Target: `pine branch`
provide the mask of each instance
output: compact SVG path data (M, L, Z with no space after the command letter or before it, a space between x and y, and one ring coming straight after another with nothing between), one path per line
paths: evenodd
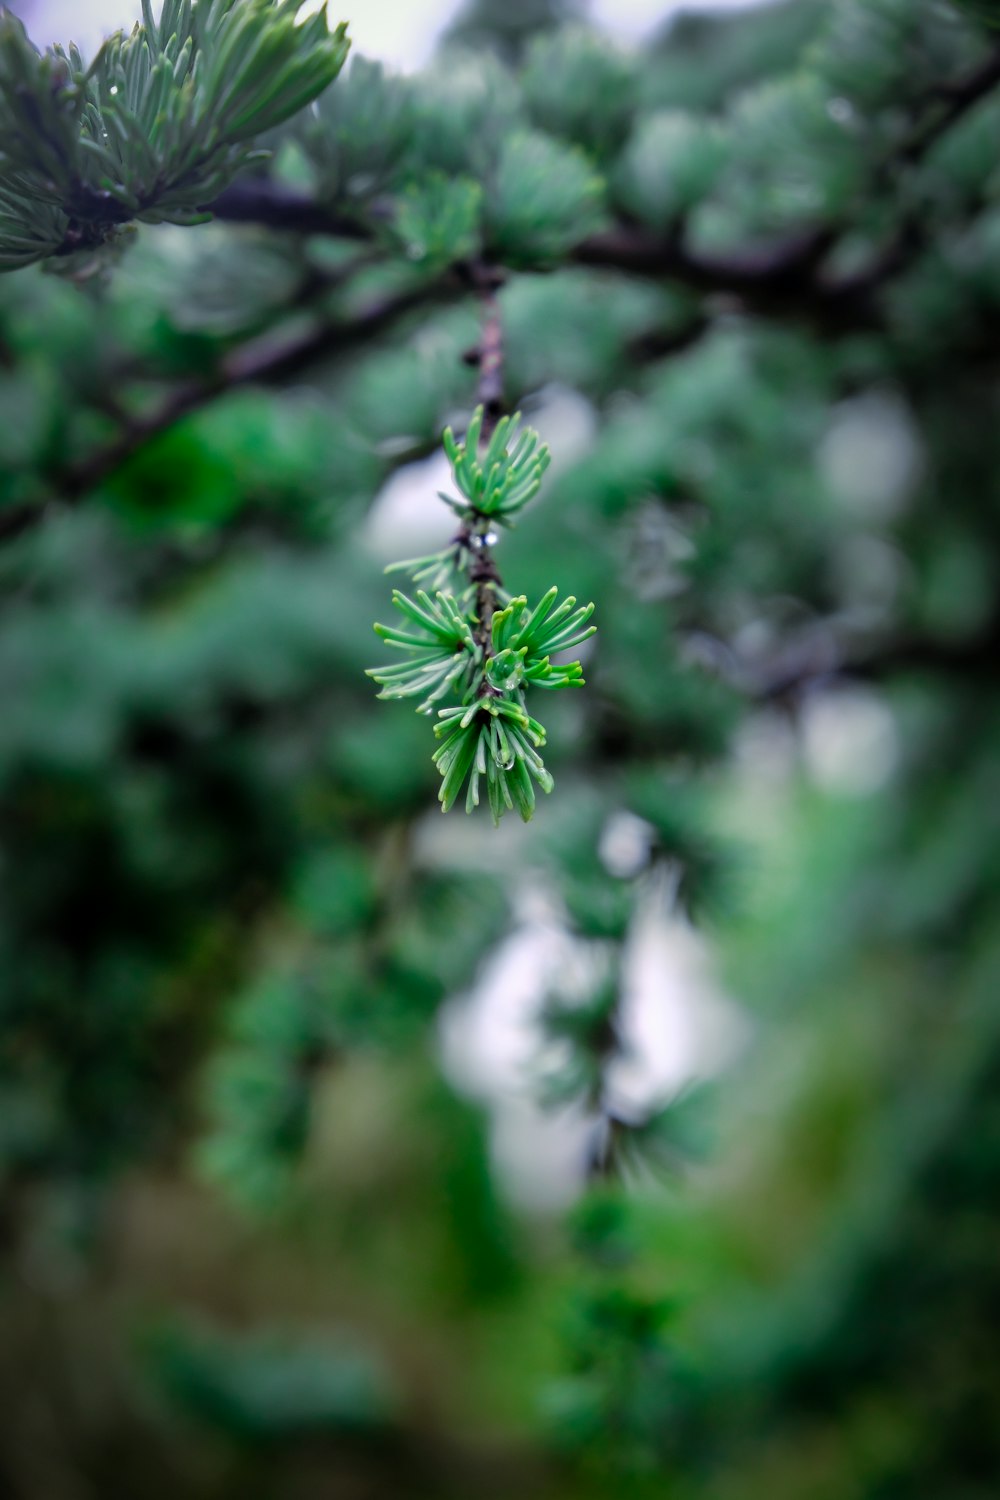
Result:
M483 317L481 344L471 357L478 367L477 404L484 410L479 442L483 449L487 448L504 410L504 358L503 327L498 295L504 276L488 265L477 263L470 272L473 283L480 295ZM473 512L463 524L455 538L461 554L468 557L468 578L475 591L477 625L474 634L484 654L489 648L492 618L496 607L497 591L503 589L493 552L495 537L490 519ZM484 679L484 691L489 691Z
M44 259L92 252L117 238L120 227L134 220L188 224L204 221L203 203L216 197L258 155L253 140L283 123L316 98L339 75L349 48L345 24L329 32L324 8L299 22L300 0L198 0L193 4L164 4L156 21L150 0L143 0L142 19L127 35L120 30L108 39L88 68L77 48L37 50L17 18L0 10L0 270L12 270Z
M230 391L244 386L279 384L320 363L340 357L378 337L411 312L456 294L443 282L435 286L422 285L373 304L350 322L324 319L306 331L285 338L271 333L241 346L225 357L212 377L181 387L147 417L135 420L116 441L68 473L61 484L64 496L77 500L146 445L192 412L199 410Z
M442 778L438 799L447 813L467 782L466 813L478 806L482 782L495 825L506 810L517 810L525 822L532 818L536 802L535 783L548 793L554 784L539 752L546 742L546 729L525 707L528 687L552 690L584 684L580 662L551 661L593 635L589 620L594 605L578 608L574 596L559 602L555 586L531 609L525 596L511 598L502 587L492 550L500 527L509 526L537 494L550 455L534 431L519 428L520 416L503 416L503 335L497 292L501 278L493 268L478 263L466 269L483 302L483 331L480 347L468 358L479 365L479 402L462 442L447 428L442 439L459 496L439 495L460 519L460 530L442 551L394 565L386 571L404 570L422 587L411 598L397 590L392 600L405 628L374 625L385 644L410 659L367 672L381 686L381 698L420 698L416 712L435 716L434 734L441 742L433 757ZM450 697L458 702L438 707Z
M822 685L841 680L883 683L900 676L925 675L986 684L1000 676L1000 614L995 614L979 631L968 637L952 640L923 635L899 634L865 642L851 636L831 620L789 636L760 660L742 658L725 640L701 633L692 644L692 658L748 701L794 708L806 695Z
M61 503L74 505L146 446L188 416L208 406L229 391L244 386L277 384L325 361L340 358L386 332L413 311L456 297L462 289L447 275L431 286L425 283L372 305L350 322L322 320L304 332L288 336L269 334L232 350L208 378L191 381L175 389L147 415L132 418L116 438L88 458L52 480ZM0 510L0 543L10 540L40 524L49 513L48 505L30 504Z
M971 109L1000 84L1000 48L996 48L970 73L952 82L944 82L935 89L935 101L942 100L944 105L916 130L904 146L901 155L910 162L920 161L938 140Z
M823 264L851 225L824 224L771 241L720 254L694 250L684 242L683 232L659 233L626 222L587 237L570 250L568 258L576 264L660 280L671 280L700 292L734 294L750 309L765 315L803 318L833 330L875 326L879 320L875 294L910 264L925 244L920 226L907 220L868 265L841 278L823 274ZM873 191L881 191L903 170L917 165L946 132L1000 83L1000 49L996 49L966 76L938 86L910 135L873 173ZM372 229L305 195L290 193L261 179L237 185L210 207L219 218L240 222L256 222L291 231L362 237ZM392 219L391 204L382 200L368 210L376 221Z
M369 218L363 218L336 209L263 176L248 176L234 182L208 206L212 216L222 222L254 225L291 233L326 236L356 240L371 239L370 218L380 217L380 209L368 207ZM381 217L387 216L388 208L382 204Z
M578 264L679 281L698 290L751 294L769 291L777 296L793 282L800 287L808 284L808 274L832 246L837 234L828 228L800 233L783 240L726 255L696 254L683 247L676 237L660 235L637 226L624 224L586 238L570 252L569 258ZM208 206L212 215L222 221L257 224L293 232L356 238L367 238L371 232L361 221L321 204L309 195L289 191L264 179L246 179ZM376 205L375 218L387 220L392 216L389 204Z
M802 317L846 329L849 325L866 326L872 322L870 294L906 264L906 258L895 247L890 255L880 255L867 270L838 280L823 280L817 272L843 231L826 226L722 255L691 251L676 234L662 235L633 224L621 224L581 240L569 253L568 261L585 267L674 282L706 294L732 294L751 309L765 315ZM305 195L286 192L262 181L240 184L239 193L210 204L211 212L222 221L257 223L290 232L361 238L370 232L358 220L348 219ZM388 208L382 204L379 217L388 217Z
M928 118L914 129L899 148L875 173L874 187L888 190L899 172L919 165L948 131L1000 84L1000 48L996 48L977 68L958 81L940 84L935 92L936 99L944 100L944 108L929 111ZM861 314L860 321L873 321L874 294L908 268L927 246L928 224L925 216L914 209L904 214L889 241L867 266L826 286L824 294L832 311Z

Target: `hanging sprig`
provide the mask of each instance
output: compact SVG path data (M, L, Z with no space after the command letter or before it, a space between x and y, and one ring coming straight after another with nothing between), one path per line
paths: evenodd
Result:
M525 693L532 687L552 689L584 685L580 662L552 662L551 656L575 648L595 632L588 623L594 605L578 606L574 597L558 602L558 588L552 587L532 609L525 595L511 598L503 588L492 555L496 525L509 525L537 493L550 455L534 430L520 427L520 416L500 418L484 440L487 413L481 404L475 412L463 442L448 429L443 440L460 496L440 495L462 522L454 540L440 552L394 566L409 571L416 581L432 580L434 595L418 590L414 600L396 590L392 600L410 627L403 631L377 624L375 630L388 645L406 651L410 659L403 664L369 669L384 698L421 697L417 712L436 715L434 731L440 743L433 757L442 778L439 798L444 812L450 809L466 786L466 812L472 812L485 793L495 824L507 810L517 810L526 822L534 812L537 786L548 793L554 784L540 753L546 742L545 728L526 708ZM437 705L450 694L459 701L441 708Z
M459 443L449 427L443 434L443 443L456 483L464 499L460 501L446 495L441 497L465 520L471 513L506 524L536 496L550 459L549 451L530 427L517 433L517 417L503 417L497 423L482 458L477 456L480 441L483 436L484 408L479 406L470 424L464 443Z
M117 235L128 221L195 223L210 217L204 209L255 156L253 139L274 128L316 98L339 73L349 48L344 24L329 32L324 8L301 22L296 19L304 0L163 0L158 22L150 0L142 0L142 22L109 38L88 68L76 47L37 50L19 20L0 11L0 269L13 269L47 257L91 250Z

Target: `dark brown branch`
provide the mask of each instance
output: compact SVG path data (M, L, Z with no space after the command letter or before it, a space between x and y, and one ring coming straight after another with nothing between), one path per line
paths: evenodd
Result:
M481 289L483 324L479 358L478 403L483 406L484 414L481 436L482 443L488 443L504 410L504 362L503 329L497 292L498 284L497 279L487 273L484 277Z
M822 264L846 226L821 226L777 241L719 255L690 251L679 234L661 237L640 228L620 226L582 242L571 254L578 263L676 280L699 290L731 292L762 311L784 308L846 323L865 324L873 319L872 294L911 262L924 243L920 227L905 221L888 245L862 270L836 280L822 276ZM937 141L972 108L1000 84L1000 49L995 50L964 78L938 86L936 97L945 101L881 167L875 177L887 183L899 169L918 164Z
M278 384L324 361L339 358L386 331L409 313L460 294L459 282L444 276L431 285L423 284L372 305L350 322L323 321L295 334L264 336L229 352L211 376L181 385L146 415L133 418L113 441L64 474L57 481L58 494L64 503L74 503L157 437L230 390L244 386ZM50 510L46 505L22 505L0 512L0 542L9 540L40 523Z
M696 254L685 248L675 236L658 235L639 227L623 225L582 241L569 255L576 263L658 278L675 279L701 290L718 290L749 294L770 287L777 293L790 282L802 283L836 238L836 232L827 228L799 233L784 240L725 255ZM292 232L366 239L372 232L364 222L321 204L307 195L296 193L261 178L236 183L209 207L215 216L223 221L258 225ZM375 206L374 218L389 217L388 205Z
M482 328L480 345L466 357L478 365L477 402L484 409L480 434L480 448L486 448L504 411L504 352L502 320L498 292L503 282L503 273L488 265L476 263L467 268L468 276L480 297L482 310ZM493 556L492 523L490 517L475 512L463 525L457 539L461 552L469 556L468 580L475 586L476 639L486 657L490 651L492 618L496 608L496 591L503 585ZM481 691L484 695L492 692L484 677Z
M644 364L667 358L685 352L696 345L711 328L710 319L703 313L699 313L682 325L650 329L633 339L626 348L632 363Z
M724 641L708 636L696 636L690 641L686 659L722 679L746 699L763 704L793 706L807 693L825 683L846 680L884 682L899 676L931 674L965 681L994 681L1000 674L1000 617L995 618L973 637L955 641L916 636L891 638L867 642L846 638L831 621L788 639L782 647L761 661L741 660Z
M759 701L791 702L816 683L836 677L881 683L900 676L944 676L954 681L995 682L1000 675L1000 624L996 622L969 640L950 641L927 638L898 639L867 650L837 654L835 647L828 659L802 657L797 661L787 660L758 683L753 694Z
M63 482L62 493L72 499L87 491L158 435L229 390L249 385L279 383L325 360L338 358L380 334L408 313L442 297L443 287L437 283L434 288L422 286L375 304L349 323L323 321L305 332L282 338L271 334L239 347L223 359L213 377L180 388L161 406L144 418L133 422L117 440L70 473Z
M828 226L797 232L783 238L723 254L692 251L679 233L661 234L633 224L621 224L581 241L569 254L570 263L659 280L675 281L699 292L732 294L753 309L769 314L804 314L826 321L869 323L867 305L873 277L824 285L818 274L819 266L836 243L841 229ZM228 222L257 223L276 229L364 239L369 232L360 220L348 219L307 197L256 180L239 185L238 197L232 188L211 209ZM467 267L455 267L459 273L467 273ZM889 271L888 262L879 274Z
M621 224L579 243L569 255L577 264L679 282L701 292L722 292L736 295L751 308L770 314L782 311L839 326L866 326L875 320L874 293L909 263L922 247L922 236L907 223L866 268L840 279L824 278L821 265L844 231L845 225L818 226L775 241L721 254L693 251L680 233L658 234L638 226ZM301 232L365 237L371 231L359 220L261 179L247 179L232 186L212 207L220 218ZM917 163L946 131L1000 83L1000 49L996 49L965 77L937 86L926 118L876 172L878 183L890 180L899 170ZM391 215L390 205L378 204L368 213L377 219Z
M697 254L685 247L678 236L657 234L636 226L620 226L587 239L571 252L572 259L582 265L622 270L641 275L681 281L696 289L753 295L764 290L773 295L808 287L810 274L832 246L837 233L829 227L797 233L782 240L723 255Z
M875 174L875 186L888 189L899 171L919 164L942 136L1000 83L1000 49L996 49L965 78L938 86L936 96L945 101L944 107L930 114L927 120L917 127ZM927 217L911 209L902 218L890 240L865 268L820 288L830 309L853 311L854 315L872 313L874 293L910 266L926 246L928 233Z
M214 217L225 222L254 225L300 234L330 236L365 241L373 236L369 219L386 218L386 209L377 205L370 209L367 218L332 208L267 178L251 177L236 180L209 206Z
M922 158L936 141L971 108L1000 84L1000 47L986 57L980 65L964 77L953 82L940 84L935 91L936 97L944 101L943 107L915 132L903 149L902 155L909 161L916 161Z

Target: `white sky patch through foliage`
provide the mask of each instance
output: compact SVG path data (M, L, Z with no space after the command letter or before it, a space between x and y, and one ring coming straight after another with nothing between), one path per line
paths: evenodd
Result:
M345 0L328 6L332 23L347 18L356 49L365 56L376 57L400 68L418 68L427 61L440 34L460 7L448 0L362 0L357 4ZM92 54L106 34L121 27L130 27L139 14L139 0L42 0L27 0L21 7L33 40L40 45L74 40L86 54ZM624 40L636 41L674 12L682 8L718 9L744 6L750 0L701 0L696 5L686 0L593 0L590 12L592 20ZM318 8L318 0L302 10Z

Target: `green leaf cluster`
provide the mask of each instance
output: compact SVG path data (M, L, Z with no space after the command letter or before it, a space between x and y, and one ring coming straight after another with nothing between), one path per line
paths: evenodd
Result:
M453 471L455 482L463 498L459 501L442 494L442 499L465 521L488 518L506 526L538 494L544 473L550 461L550 452L531 428L517 429L521 416L503 417L498 421L483 454L479 451L485 411L480 407L475 412L464 439L458 442L450 428L444 429L443 444Z
M4 11L0 24L0 268L13 269L51 255L99 246L129 221L196 223L206 218L205 208L254 157L252 140L282 123L319 95L339 73L348 52L345 23L329 32L324 9L299 22L300 0L164 0L158 21L150 0L142 0L142 22L109 38L88 68L77 48L36 50L18 19Z
M447 428L443 442L462 499L440 496L463 522L459 536L443 551L395 565L438 588L433 597L419 589L414 599L394 590L393 602L408 625L406 631L376 623L375 630L388 646L406 652L409 660L393 666L368 669L386 699L420 697L417 713L435 714L435 734L441 742L433 758L442 779L439 796L443 812L451 809L467 780L466 812L479 805L483 783L495 825L507 810L516 810L528 822L535 808L535 782L547 793L554 784L539 752L546 742L545 728L526 710L525 693L528 687L553 689L584 684L580 662L552 662L551 657L577 647L595 632L588 624L594 605L579 607L572 596L557 604L558 589L552 586L532 610L525 596L511 598L498 585L492 563L482 572L496 538L492 524L508 525L537 494L550 454L531 428L519 428L520 415L501 418L485 446L480 443L485 409L478 407L462 442ZM450 577L462 582L468 569L470 582L457 595L443 591ZM448 695L459 697L456 705L436 707Z
M613 156L623 145L635 107L636 83L634 62L610 43L609 39L583 26L572 26L536 38L529 50L522 76L526 103L533 119L546 131L586 150L600 162ZM600 100L600 108L594 108L594 100Z
M717 124L677 110L662 110L643 117L622 155L615 183L619 199L627 210L641 220L662 230L674 225L712 190L725 163L728 152L725 137Z
M504 139L486 203L488 236L492 253L510 265L550 263L599 227L603 217L603 183L582 151L537 131L521 130Z
M325 91L296 122L295 132L312 170L318 193L326 200L356 207L404 180L417 116L411 82L388 73L381 63L355 55L334 89Z
M471 178L451 178L440 172L431 172L421 181L411 184L400 197L393 230L410 260L433 268L471 260L479 253L483 194L481 186Z

